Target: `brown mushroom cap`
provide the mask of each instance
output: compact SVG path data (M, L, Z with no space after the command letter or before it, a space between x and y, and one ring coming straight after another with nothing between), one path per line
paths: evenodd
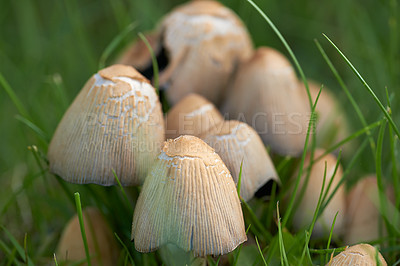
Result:
M118 260L119 252L118 246L111 230L102 214L96 209L92 207L83 210L84 226L92 265L115 265L115 262ZM78 262L79 261L86 260L86 256L80 228L78 216L76 214L67 224L63 231L58 245L56 254L58 261Z
M373 266L377 265L376 262L376 254L378 254L378 258L382 266L386 266L387 264L385 260L381 254L372 246L368 244L359 244L347 248L347 249L335 256L327 265L332 266L358 265Z
M383 223L380 212L377 206L379 206L379 195L376 177L374 174L363 178L359 181L356 184L349 192L346 199L347 210L346 211L346 231L344 237L344 244L353 244L361 242L367 242L379 239L379 221ZM390 199L393 194L393 190L387 188L386 194Z
M67 181L75 183L94 183L104 185L112 185L117 183L112 171L113 168L123 185L137 185L142 183L157 155L164 139L164 125L160 102L154 89L145 78L132 67L121 65L114 65L99 71L89 80L75 99L64 115L57 128L51 141L48 152L48 156L50 163L50 170Z
M151 252L168 243L172 243L186 251L193 251L195 255L202 256L210 254L216 255L229 253L247 239L244 227L243 215L234 182L228 170L217 153L203 141L196 137L190 136L181 136L173 140L166 141L157 161L154 165L150 174L145 181L134 212L132 228L132 237L135 243L135 248L141 252Z
M249 60L241 64L231 85L230 91L222 107L222 114L229 114L229 119L234 119L243 120L254 128L261 137L265 145L270 146L273 151L285 155L297 156L303 150L310 116L310 110L308 101L305 101L295 73L290 63L284 56L274 49L265 47L260 47Z
M324 191L325 192L334 172L337 161L334 155L328 154L318 161L313 163L306 189L303 198L294 214L293 223L297 231L311 224L317 205L323 182L325 167L325 161L327 165L326 172L326 178ZM345 205L345 193L343 185L338 189L328 205L320 216L315 224L313 232L313 237L317 237L329 234L336 213L338 213L333 232L336 234L342 234L344 229ZM297 196L298 196L304 184L307 174L307 168L310 163L311 157L310 152L306 158L304 164L303 172ZM339 166L329 191L328 195L329 197L339 182L343 173L342 168L339 164ZM314 154L314 158L321 156L325 151L321 149L317 149Z
M192 135L198 137L212 127L223 121L223 118L216 107L202 96L195 94L189 94L179 102L167 113L166 122L166 139L172 139L182 135Z
M238 62L250 56L253 50L251 39L246 29L241 21L232 11L216 1L191 1L176 8L164 17L159 28L158 39L159 44L152 45L158 52L165 52L168 59L166 67L160 73L160 87L167 87L166 94L168 99L173 105L189 93L199 93L214 103L218 103L230 77ZM143 46L140 40L121 57L120 62L138 65L138 60L128 60L133 51L141 50L137 46ZM152 59L148 58L149 66Z
M243 199L247 201L253 197L255 192L270 180L279 181L278 175L261 139L255 130L246 124L235 120L224 121L213 127L201 136L205 142L215 149L230 171L235 182L237 184L239 175L241 163L243 159L241 182L241 189L240 194Z

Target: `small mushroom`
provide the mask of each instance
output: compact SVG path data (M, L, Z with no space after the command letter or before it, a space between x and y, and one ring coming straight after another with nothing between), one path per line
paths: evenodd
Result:
M114 265L118 259L119 253L120 251L112 232L101 212L95 208L91 207L83 210L84 226L92 265ZM58 261L67 262L77 262L87 260L78 217L76 214L67 224L63 231L57 247L56 255Z
M381 266L388 266L385 260L379 251L378 251L372 246L368 244L359 244L347 248L332 259L328 262L327 266L337 266L358 265L373 266L377 265L376 261L379 260Z
M203 141L197 137L185 135L165 142L161 152L149 175L145 181L134 212L132 231L135 247L140 252L151 252L168 243L174 244L186 251L193 251L195 256L216 255L229 253L247 239L245 232L243 216L234 181L224 163L215 151Z
M171 104L175 104L189 93L199 93L217 105L229 79L238 62L250 56L253 49L251 39L246 28L238 17L229 9L216 1L191 1L176 8L164 17L158 30L148 37L151 41L153 48L156 52L160 67L160 87L166 89L167 98ZM127 63L138 67L144 65L142 59L138 60L131 55L138 51L142 51L144 47L142 41L136 41L122 56L119 62ZM153 74L150 56L145 52L148 56L146 68L138 68L143 73L150 73L147 77L151 79ZM157 36L157 41L153 41L153 36Z
M328 195L329 197L338 184L343 174L340 164L334 177L333 176L337 161L334 155L328 154L319 160L313 163L304 195L295 212L293 220L294 226L297 231L309 226L311 223L315 212L322 187L326 161L326 178L324 190L323 194L326 192L329 182L333 179ZM320 216L315 224L312 236L317 237L323 236L329 234L334 218L337 212L338 213L334 228L334 234L342 234L344 229L345 205L345 194L344 187L341 185L336 192L322 214ZM303 171L297 196L299 195L302 188L304 186L307 175L307 169L310 164L311 155L309 152L305 159ZM314 153L314 159L320 157L325 151L321 149L316 149Z
M273 151L283 155L297 156L303 150L310 116L309 102L305 101L295 73L290 63L284 56L274 49L265 47L260 47L249 60L240 64L239 68L235 77L232 82L229 95L227 97L221 109L223 114L229 114L229 119L235 119L243 121L254 127L261 137L265 145L270 146Z
M328 148L350 135L350 131L348 122L346 118L347 117L335 96L326 86L323 86L316 108L317 118L316 128L317 138L317 147ZM308 83L313 103L314 102L321 88L321 84L309 80ZM301 81L300 85L304 94L305 100L303 101L308 101L307 93L303 83ZM348 142L343 148L344 153L352 151L351 147Z
M181 135L192 135L198 137L209 129L223 121L223 118L216 107L210 102L203 97L197 94L189 94L179 102L167 113L166 120L166 139L173 139Z
M241 165L243 160L240 195L245 201L249 200L254 196L255 192L269 181L274 181L279 182L279 178L274 166L259 136L256 131L245 123L233 120L229 121L225 121L213 127L201 136L205 142L215 149L230 171L235 182L237 184Z
M356 184L350 191L347 196L346 203L347 201L346 222L346 231L344 237L344 243L349 244L353 244L361 242L367 242L379 239L379 223L383 223L380 212L377 206L379 206L379 197L376 176L372 175L363 178L359 181ZM393 190L387 187L386 196L390 199L393 195Z
M75 183L94 183L102 185L110 185L117 184L113 172L113 168L123 185L137 185L142 183L157 155L164 140L164 125L160 102L154 89L145 78L132 67L121 65L113 65L100 71L91 77L65 113L56 130L49 146L48 155L50 163L50 170L67 181Z

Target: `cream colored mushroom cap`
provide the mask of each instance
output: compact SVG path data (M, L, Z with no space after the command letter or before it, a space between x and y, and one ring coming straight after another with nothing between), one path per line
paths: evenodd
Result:
M229 171L216 152L203 141L196 137L190 136L181 136L173 140L167 140L150 174L146 179L135 208L132 227L132 239L134 239L135 247L139 252L151 252L168 243L174 244L186 251L193 251L196 256L225 254L235 249L238 245L247 240L245 232L243 216L235 185Z
M234 120L220 122L200 137L208 144L215 149L230 171L235 182L237 184L241 165L243 160L242 170L240 195L246 201L251 199L254 195L256 191L269 181L273 180L276 182L280 182L278 175L261 139L255 130L245 123Z
M89 251L91 258L91 263L94 265L114 265L118 258L120 250L119 249L112 232L105 219L98 209L90 207L83 210L84 225ZM85 249L82 238L78 216L76 214L67 224L63 231L57 247L56 255L59 262L78 262L86 259Z
M349 245L361 242L367 242L376 240L380 237L379 230L379 225L382 220L380 212L378 208L379 204L379 195L376 176L374 175L370 175L365 177L364 177L356 183L354 187L348 192L346 199L347 210L346 211L346 230L344 236L344 243ZM391 200L394 193L391 187L388 187L385 192L387 199ZM386 233L385 226L383 226L384 234Z
M229 119L234 119L243 120L254 128L261 137L265 145L270 146L273 151L283 155L298 156L303 149L310 116L310 110L308 101L305 101L295 73L289 61L279 52L271 48L260 47L249 60L244 62L240 65L235 77L232 81L229 92L221 109L223 114L229 114Z
M174 106L171 109L167 114L166 121L166 139L172 139L182 135L192 135L198 137L212 127L223 121L223 117L215 106L205 98L197 94L189 94Z
M57 128L51 141L48 152L48 156L50 163L50 170L67 181L75 183L94 183L104 185L117 184L112 170L114 169L119 179L123 185L137 185L142 183L157 155L164 140L164 125L160 102L154 89L145 78L132 67L121 65L113 65L100 71L90 78L73 102L64 115Z
M324 192L325 192L334 172L337 162L336 157L330 154L327 154L318 161L313 163L306 189L303 198L294 214L293 223L297 231L311 224L318 201L323 182L325 167L325 161L327 166L326 171L326 178ZM333 233L338 235L343 234L345 223L345 212L346 208L345 201L345 195L344 186L341 185L315 224L312 236L317 237L329 234L335 216L338 211ZM329 190L328 196L330 196L333 191L338 184L343 174L342 167L339 165ZM307 167L310 165L311 155L312 154L308 153L304 163L303 174L301 178L300 185L297 196L304 185L307 174ZM321 149L316 149L314 153L314 159L320 157L325 151Z
M376 262L376 254L378 254L378 258L382 266L386 266L387 264L385 260L381 254L372 246L368 244L359 244L347 248L347 249L335 256L327 265L332 266L345 266L350 265L369 266L373 266L377 265Z

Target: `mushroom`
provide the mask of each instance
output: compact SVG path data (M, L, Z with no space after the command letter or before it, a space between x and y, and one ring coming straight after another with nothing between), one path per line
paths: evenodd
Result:
M379 192L378 192L376 176L371 175L361 179L349 192L346 199L347 204L346 219L346 231L344 237L344 242L347 244L353 244L361 242L367 242L375 240L379 238L379 223L383 223L380 212L377 206L379 206ZM393 195L393 190L388 187L386 191L386 196L391 199Z
M327 265L332 266L360 265L371 266L377 265L377 258L382 266L386 266L387 264L385 260L379 251L378 251L372 246L368 244L359 244L347 248L332 259L331 259Z
M56 130L49 146L48 155L50 163L50 170L67 181L75 183L94 183L102 185L110 185L117 184L112 170L114 169L122 185L136 185L141 184L160 150L164 137L164 125L160 102L154 89L145 78L132 67L121 65L113 65L100 71L91 77L65 113Z
M223 121L223 118L216 107L210 102L203 97L197 94L189 94L179 102L167 113L166 120L166 135L167 139L172 139L182 135L192 135L198 137L212 127Z
M232 73L239 61L249 57L253 49L251 39L246 28L238 17L229 9L216 1L191 1L176 8L164 17L157 32L148 36L156 53L160 68L160 87L165 88L168 101L172 104L176 103L189 93L199 93L217 105ZM141 51L144 47L142 41L137 41L122 55L119 61L130 64L136 67L142 66L142 59L138 60L132 56L137 51ZM149 73L148 79L152 78L152 68L150 55L148 58L147 68L138 68L143 73ZM154 42L152 36L157 36L158 40Z
M328 88L324 86L322 90L316 106L317 120L316 126L317 138L317 146L319 147L328 148L337 142L342 140L350 135L349 125L346 118L347 117L332 91ZM309 80L308 84L313 103L315 101L322 85L314 81ZM308 101L307 93L303 83L301 82L302 91L304 95L304 101ZM347 143L344 147L343 152L352 151L350 143Z
M274 181L279 182L279 178L274 166L259 136L256 131L245 123L233 120L229 121L224 121L213 127L200 137L215 150L222 159L230 171L235 183L237 183L239 175L241 163L243 162L242 169L240 196L246 201L251 199L254 195L256 191L269 181Z
M324 194L326 192L329 182L333 179L328 195L329 197L338 184L342 176L342 168L340 164L334 177L333 175L337 161L334 155L328 154L319 160L313 163L304 195L295 212L293 220L294 226L297 231L311 224L317 205L323 182L326 162L326 178L324 190ZM336 192L322 214L320 215L315 224L313 232L313 237L319 237L329 234L334 218L337 212L338 213L333 232L336 234L342 234L343 232L345 212L345 194L344 187L341 185ZM303 171L297 196L298 197L307 177L307 169L310 164L311 155L309 152L305 159ZM321 149L316 149L314 155L314 159L320 157L325 151Z
M243 120L254 128L261 137L265 145L270 146L273 151L283 155L297 156L303 150L307 131L310 114L309 103L305 101L295 73L290 63L284 56L274 49L265 47L260 47L249 60L244 62L240 65L236 75L232 82L229 94L221 108L223 114L229 114L229 119Z
M90 207L83 210L84 225L91 262L95 265L114 265L118 258L120 250L119 249L112 232L105 219L99 210L93 207ZM69 262L78 262L86 259L84 244L82 238L78 216L76 214L67 224L63 231L57 247L56 255L58 261Z
M203 141L197 137L184 135L172 140L166 141L158 158L144 184L134 212L132 228L132 239L134 239L135 248L140 252L151 252L166 244L171 243L186 251L193 251L195 256L216 255L229 253L247 239L245 232L243 216L238 196L234 182L230 173L221 159L215 151Z

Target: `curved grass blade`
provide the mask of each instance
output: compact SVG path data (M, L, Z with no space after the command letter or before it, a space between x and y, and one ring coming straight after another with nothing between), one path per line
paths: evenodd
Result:
M154 86L156 90L157 95L159 95L159 69L157 60L153 50L150 44L144 35L140 32L139 31L138 35L142 40L145 44L149 51L151 56L153 69L154 77Z
M386 109L382 104L379 99L374 92L359 73L357 70L344 54L342 52L333 42L327 35L323 34L323 35L339 53L349 66L356 75L367 90L373 98L392 127L398 137L400 138L400 132L397 127L390 115L388 113Z
M127 247L120 238L117 234L117 233L114 232L114 234L119 243L120 243L127 254L128 257L131 263L131 265L135 266L134 260L133 259Z
M281 220L279 212L279 202L277 202L277 214L278 232L278 236L280 252L281 261L281 265L285 265L289 266L288 260L286 254L283 240L282 229L280 220Z
M255 236L255 239L258 249L259 252L265 266L269 265L266 263L268 262L266 262L261 249L258 241L257 236Z
M80 195L79 192L75 192L75 194L74 194L77 211L80 227L83 241L88 265L91 266L91 262L90 257L87 240L86 235L83 218L82 212L82 208L80 199Z
M127 35L137 27L137 23L133 22L126 27L116 36L114 38L108 45L103 52L99 60L99 64L97 68L102 69L105 67L107 59Z
M329 249L333 233L333 231L336 220L338 213L337 211L333 220L329 236L327 244L327 250ZM329 252L328 254L327 252L326 257L326 261L328 261Z

